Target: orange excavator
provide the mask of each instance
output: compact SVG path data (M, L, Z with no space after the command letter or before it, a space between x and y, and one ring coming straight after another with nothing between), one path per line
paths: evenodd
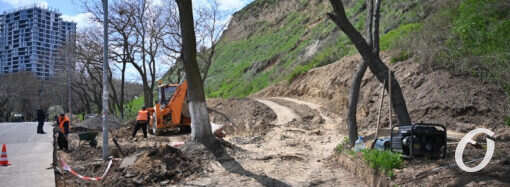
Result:
M182 132L191 132L191 119L189 113L187 102L187 91L188 85L185 80L182 84L164 84L160 83L158 90L159 97L156 103L155 107L149 109L150 113L152 114L149 123L149 131L151 134L158 135L165 130L174 130L176 129Z
M149 133L156 135L160 135L165 130L178 130L183 133L187 133L191 132L191 120L187 102L187 92L188 86L187 81L184 81L180 84L163 84L160 80L158 90L159 99L158 100L153 108L148 108L150 116L149 125ZM211 123L211 129L213 134L217 137L221 138L225 136L223 129L223 125Z

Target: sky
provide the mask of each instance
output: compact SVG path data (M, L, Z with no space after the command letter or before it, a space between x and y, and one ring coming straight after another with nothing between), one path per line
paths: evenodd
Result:
M89 22L90 13L85 12L81 5L83 0L0 0L0 13L6 11L14 10L25 6L30 6L36 4L55 9L62 13L62 18L67 21L72 21L77 23L78 30L79 29L90 25ZM225 12L230 15L239 10L254 0L217 0L220 10ZM198 6L207 5L207 0L193 0L194 6ZM152 0L157 4L162 4L162 0ZM94 0L99 1L101 0Z
M3 13L5 11L9 11L28 6L33 6L34 4L49 8L58 10L62 14L62 18L66 21L72 21L77 23L77 29L80 30L89 26L94 25L89 19L92 15L84 10L81 5L83 1L102 1L100 0L0 0L0 13ZM228 21L232 14L239 10L254 0L216 0L219 6L220 11L223 11L226 15L224 19ZM127 73L128 81L133 81L138 82L141 80L138 74L134 68L128 66ZM193 0L193 6L208 6L208 2L213 0ZM161 76L169 67L168 65L161 65L160 71L158 72ZM163 4L163 0L151 0L156 4Z

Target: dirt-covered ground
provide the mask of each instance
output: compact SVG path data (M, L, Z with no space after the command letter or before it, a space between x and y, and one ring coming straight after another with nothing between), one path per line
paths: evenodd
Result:
M57 172L57 185L62 186L94 186L98 185L111 186L165 186L169 185L184 186L332 186L340 185L363 186L356 178L344 170L329 162L327 158L332 154L334 148L342 138L341 131L338 127L338 116L331 117L331 114L312 104L288 98L273 98L269 99L248 99L210 100L208 104L211 112L211 122L227 125L225 129L227 136L223 142L227 154L218 157L193 144L187 144L176 149L169 146L176 142L189 140L189 134L168 133L164 136L151 136L146 140L142 138L142 132L138 132L137 141L130 139L133 122L112 131L125 155L130 155L124 157L110 140L113 155L124 160L115 162L107 178L101 182L87 182L69 174ZM78 134L69 135L72 142L72 151L68 153L58 151L57 155L65 160L80 174L93 177L102 175L107 164L100 160L102 139L98 136L98 148L93 148L88 145L83 145L78 148Z
M266 89L250 98L238 99L209 99L208 104L211 122L224 125L227 136L221 141L224 148L223 153L214 155L200 145L188 143L189 135L170 131L163 136L150 136L144 140L140 131L135 139L131 138L134 122L121 125L112 131L124 153L124 156L110 139L112 156L122 159L114 162L113 167L105 180L101 182L86 182L75 177L66 172L57 172L56 178L58 186L264 186L365 186L360 179L341 168L335 160L335 148L347 134L346 124L343 120L352 70L360 61L359 56L347 57L336 63L312 70L299 77L293 83L283 83ZM457 139L453 138L449 142L447 159L431 160L421 158L405 161L403 168L395 170L394 183L401 186L509 186L510 182L507 175L510 170L509 160L507 156L510 152L510 129L503 125L503 117L507 112L503 101L507 100L502 91L494 86L469 77L454 76L443 70L426 70L422 66L405 61L392 65L396 75L402 86L413 121L435 122L446 125L451 134L456 133L458 139L464 133L477 127L486 127L496 132L496 152L488 167L477 173L469 173L459 170L453 159ZM93 177L101 175L106 165L100 160L102 139L98 136L98 148L93 148L88 145L78 146L78 134L70 134L72 151L68 153L57 151L58 158L63 158L80 174ZM373 136L377 113L380 85L371 74L367 73L362 84L362 92L359 106L358 119L360 134L364 136ZM470 147L464 155L464 160L468 161L482 157L486 150ZM387 104L383 104L382 122L382 126L388 125ZM184 145L177 148L170 147L179 142L188 142Z
M394 180L397 185L407 186L510 186L508 175L510 168L509 161L506 155L510 154L510 128L504 123L504 116L510 116L509 99L501 88L468 75L454 75L445 70L432 68L426 65L413 62L414 58L410 59L390 65L402 88L411 117L414 122L425 122L442 124L446 126L450 135L457 138L449 141L447 159L435 160L417 159L410 161L405 161L404 168L397 170ZM320 104L329 111L345 116L348 102L347 98L354 71L361 60L360 55L354 55L325 66L313 69L299 76L291 83L285 82L269 87L256 94L257 97L292 97ZM488 128L496 133L496 153L489 165L482 171L474 173L462 172L456 165L454 161L454 153L458 141L465 133L476 128ZM381 85L375 78L371 72L367 71L361 85L360 101L357 116L360 135L365 136L374 136L375 129L378 113ZM464 154L465 162L481 158L485 153L485 148L479 149L469 147ZM389 123L388 116L388 98L386 95L381 116L381 127L387 127ZM391 52L381 54L384 61L389 62L392 54ZM393 123L397 118L393 116ZM486 139L481 139L482 144Z

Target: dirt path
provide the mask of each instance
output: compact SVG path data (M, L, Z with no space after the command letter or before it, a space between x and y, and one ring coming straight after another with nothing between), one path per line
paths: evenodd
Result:
M306 186L365 186L350 173L329 162L328 157L332 155L335 147L344 137L339 131L335 122L341 119L333 119L321 111L321 105L310 105L306 102L289 98L265 98L263 99L254 99L270 108L277 115L276 119L272 122L274 126L260 136L248 136L244 137L238 136L228 137L225 139L246 151L241 153L236 153L230 161L213 162L208 169L208 173L188 180L180 186Z
M314 110L318 111L323 119L325 120L326 125L332 124L336 125L337 124L344 119L341 118L341 117L335 114L328 112L324 110L323 109L321 105L305 101L287 97L274 97L275 99L279 99L288 101L293 102L298 104L302 104L307 106Z
M278 104L268 100L260 99L255 99L259 102L264 104L270 108L277 114L276 125L281 125L290 122L295 119L298 119L299 117L294 111L289 108Z
M272 104L280 107L289 109L294 113L300 114L299 120L294 123L300 125L294 126L293 122L278 126L266 137L272 137L267 143L267 148L276 148L276 150L266 152L281 155L285 155L289 156L296 155L300 156L303 166L300 167L290 166L285 169L292 171L293 181L297 182L292 186L358 186L360 184L351 174L340 168L335 168L327 162L328 157L332 154L335 147L344 137L338 130L338 125L337 121L342 119L332 119L322 110L320 105L291 98L278 97L280 98L271 98ZM288 113L277 110L273 111L279 116L284 116Z

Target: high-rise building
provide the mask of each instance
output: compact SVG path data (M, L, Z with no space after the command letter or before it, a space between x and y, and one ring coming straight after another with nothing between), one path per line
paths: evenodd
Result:
M76 40L76 23L63 21L59 12L55 10L33 5L33 6L2 13L0 16L0 75L16 72L33 72L38 78L47 79L55 74L56 69L64 69L65 59L65 55L73 55L63 52L65 46L74 45Z

